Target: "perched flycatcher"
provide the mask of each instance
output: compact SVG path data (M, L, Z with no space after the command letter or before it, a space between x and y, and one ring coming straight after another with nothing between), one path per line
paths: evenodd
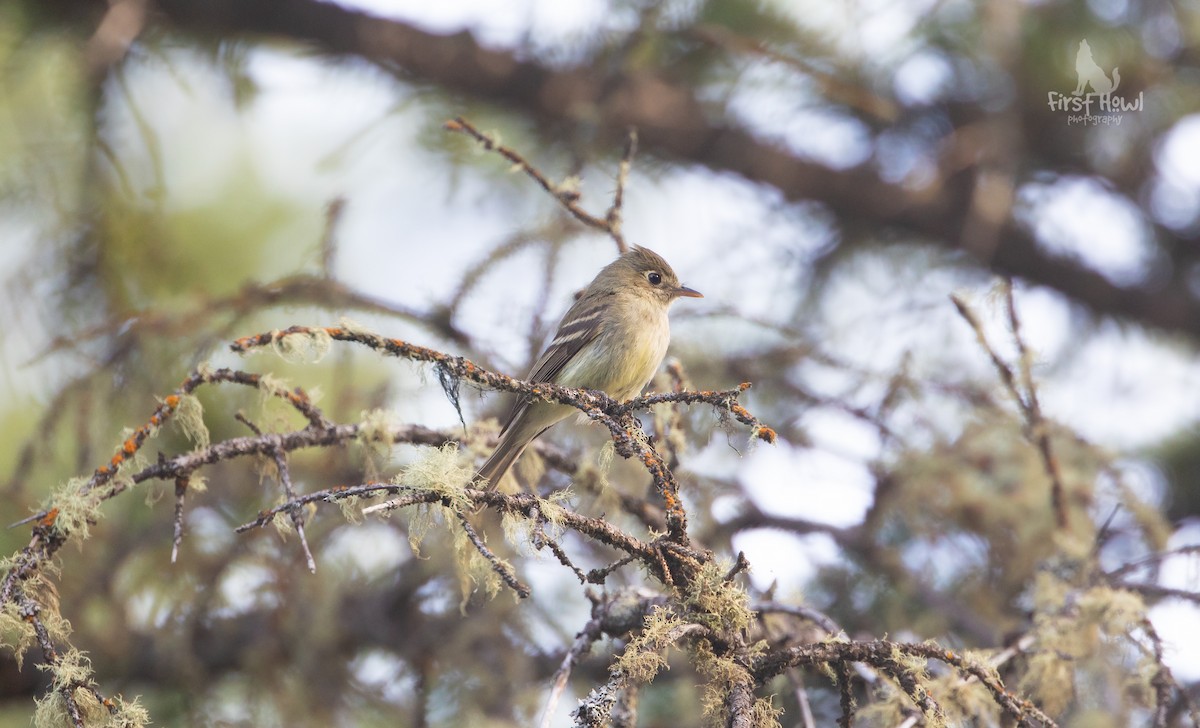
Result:
M639 394L656 372L666 353L670 338L668 308L677 297L703 297L699 292L680 285L676 274L662 257L646 248L635 247L602 269L564 316L551 343L526 376L527 381L602 391L621 402ZM497 448L477 474L493 488L532 441L576 410L572 406L519 397L508 415Z

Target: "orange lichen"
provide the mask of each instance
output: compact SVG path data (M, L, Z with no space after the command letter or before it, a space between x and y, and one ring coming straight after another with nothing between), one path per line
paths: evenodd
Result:
M180 401L180 396L172 394L166 397L164 401L167 406L172 409L176 408Z
M757 431L756 436L760 439L770 444L775 444L777 436L776 433L772 428L763 426Z
M125 455L131 455L135 453L138 447L137 443L135 442L133 438L130 438L125 441L122 446L122 450Z
M59 514L59 508L51 508L39 521L39 525L43 527L49 527L54 524Z

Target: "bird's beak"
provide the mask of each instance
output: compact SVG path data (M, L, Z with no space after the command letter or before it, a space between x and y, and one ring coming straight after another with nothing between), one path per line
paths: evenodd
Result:
M703 294L693 289L683 286L681 286L674 289L674 293L676 297L684 297L703 298Z

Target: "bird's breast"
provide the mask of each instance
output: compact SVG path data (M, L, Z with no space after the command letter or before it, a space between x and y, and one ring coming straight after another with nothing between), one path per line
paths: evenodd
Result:
M618 400L625 400L637 395L642 391L658 369L666 353L670 338L669 322L665 308L656 302L644 302L639 300L636 305L629 306L626 310L633 312L623 327L625 335L611 344L621 352L618 358L620 363L615 368L610 386L604 388L609 395Z

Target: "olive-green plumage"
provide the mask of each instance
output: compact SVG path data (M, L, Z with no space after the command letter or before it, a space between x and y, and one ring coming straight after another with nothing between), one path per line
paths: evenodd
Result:
M561 320L555 337L527 376L527 380L602 391L615 399L623 401L639 394L653 376L664 358L670 339L668 307L678 297L702 297L697 291L681 286L675 273L661 255L637 246L603 268ZM520 398L513 404L496 449L477 475L495 487L526 448L540 434L575 411L571 406Z

